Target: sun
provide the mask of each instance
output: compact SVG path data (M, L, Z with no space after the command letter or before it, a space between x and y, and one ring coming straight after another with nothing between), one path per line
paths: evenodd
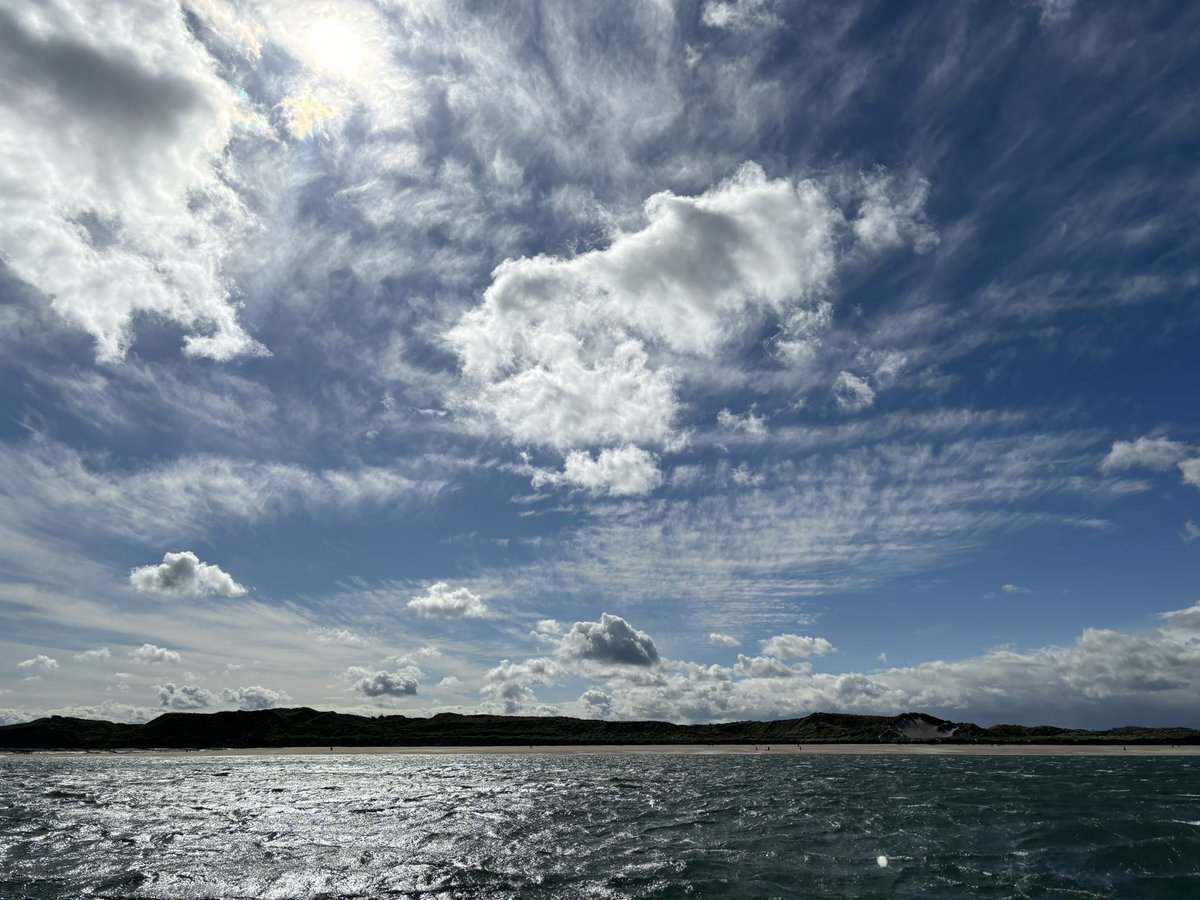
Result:
M310 67L327 75L344 78L351 78L357 74L364 61L364 43L353 28L344 21L334 18L322 18L312 23L306 30L302 39L306 61Z

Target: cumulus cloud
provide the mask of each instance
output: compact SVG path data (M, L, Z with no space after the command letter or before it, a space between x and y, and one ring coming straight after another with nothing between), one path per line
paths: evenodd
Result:
M1166 471L1176 466L1188 453L1187 445L1164 437L1140 437L1133 441L1115 441L1108 454L1102 459L1100 466L1103 471L1120 471L1135 468L1146 468L1158 471Z
M645 667L657 665L659 655L651 636L631 626L621 617L604 613L598 622L576 622L559 642L558 651L562 657L575 661Z
M740 645L740 640L733 636L721 633L714 632L709 634L708 639L713 645L727 647L735 647Z
M0 75L11 99L0 110L0 133L22 136L0 147L0 242L10 271L43 293L63 320L93 336L100 359L120 359L132 340L131 322L141 313L172 321L185 330L186 352L219 359L264 351L238 324L237 307L221 269L232 242L252 224L224 166L222 154L231 137L238 98L216 74L210 57L190 35L177 7L140 0L119 4L82 0L72 4L18 0L0 13Z
M1193 521L1188 520L1183 526L1180 532L1180 539L1185 543L1189 544L1200 538L1200 526L1197 526Z
M619 444L668 446L679 439L675 425L680 412L675 370L687 361L713 360L767 319L783 322L798 310L807 310L829 290L838 266L838 239L846 230L846 218L823 186L812 180L772 179L756 164L746 163L732 177L696 197L660 192L644 202L644 228L617 234L608 246L568 258L543 256L508 260L496 269L481 305L467 312L445 336L459 358L468 389L461 399L513 441L567 451Z
M583 718L606 719L612 710L612 696L598 689L591 689L582 693L577 702L580 714Z
M178 596L195 596L212 593L225 597L237 597L246 593L246 589L235 581L232 577L217 566L201 562L192 551L166 552L162 563L135 568L130 573L129 580L132 586L139 591Z
M162 685L155 685L158 695L160 707L175 711L188 711L208 708L216 703L216 697L209 691L201 687L193 685L186 685L178 686L169 682Z
M538 712L538 707L534 687L554 684L562 677L563 671L554 660L543 658L534 658L516 664L506 659L485 674L485 683L481 690L485 708L508 715Z
M243 710L258 710L276 708L292 701L291 697L284 691L278 691L257 685L252 685L231 689L224 689L221 693L221 698L223 702Z
M772 654L755 657L740 655L735 666L707 666L665 659L652 679L610 679L607 686L614 718L662 718L678 721L697 721L797 717L819 710L893 714L898 710L919 709L950 717L965 714L982 721L1010 721L1019 716L1065 724L1110 725L1115 716L1129 721L1178 720L1194 713L1194 697L1200 686L1200 604L1162 614L1162 627L1129 633L1088 627L1070 646L1051 646L1025 651L1004 647L958 661L932 660L909 667L887 668L870 673L816 673L808 662L789 666Z
M463 586L452 590L447 582L436 582L429 587L425 594L413 597L407 602L407 607L426 617L467 618L481 618L487 616L489 611L482 598Z
M1028 588L1020 585L1008 583L1003 585L1001 589L1005 594L1026 594L1030 593Z
M662 484L663 478L653 454L639 447L627 444L616 448L605 448L594 457L586 451L573 451L565 456L563 472L559 473L536 470L531 482L535 488L545 485L562 485L581 488L594 495L633 496L649 493Z
M73 654L73 658L78 661L85 662L96 662L110 659L112 654L108 647L101 647Z
M797 635L793 634L781 634L759 642L764 654L784 660L826 655L835 651L834 647L826 638Z
M32 658L21 661L16 664L18 668L30 673L47 673L55 671L59 669L59 663L55 659L43 654L39 654Z
M413 696L417 694L419 683L417 670L392 671L378 670L372 673L355 668L350 673L361 673L361 677L352 685L353 689L367 697L375 699Z
M178 664L181 660L181 656L178 652L168 649L159 647L150 643L145 643L129 653L130 658L138 662L148 664Z

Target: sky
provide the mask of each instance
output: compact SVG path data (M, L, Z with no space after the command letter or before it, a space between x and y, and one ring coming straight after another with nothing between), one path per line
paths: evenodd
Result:
M1200 328L1200 6L1191 2L644 0L597 3L442 0L8 0L0 23L0 724L52 713L140 722L166 712L306 706L367 714L494 713L699 721L793 718L821 710L892 715L913 709L964 722L1200 726L1200 439L1196 400Z

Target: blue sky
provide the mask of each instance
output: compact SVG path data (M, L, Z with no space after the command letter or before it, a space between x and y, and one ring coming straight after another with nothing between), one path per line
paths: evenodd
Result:
M1193 725L1200 680L1200 436L1194 402L1200 317L1197 7L1186 3L789 3L782 0L630 0L622 3L296 2L17 0L0 20L0 721L60 712L141 722L161 712L301 705L362 712L476 711L709 721L917 709L964 721Z

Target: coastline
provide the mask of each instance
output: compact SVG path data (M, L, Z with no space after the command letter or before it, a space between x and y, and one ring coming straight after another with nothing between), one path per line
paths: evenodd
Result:
M179 757L204 758L287 756L410 755L625 755L651 754L700 755L922 755L945 756L1163 756L1200 757L1200 745L1163 745L947 744L853 744L826 743L806 745L775 744L758 746L735 744L698 745L694 744L435 746L359 746L201 749L193 750L168 749L128 750L39 750L8 753L15 756L96 757Z

